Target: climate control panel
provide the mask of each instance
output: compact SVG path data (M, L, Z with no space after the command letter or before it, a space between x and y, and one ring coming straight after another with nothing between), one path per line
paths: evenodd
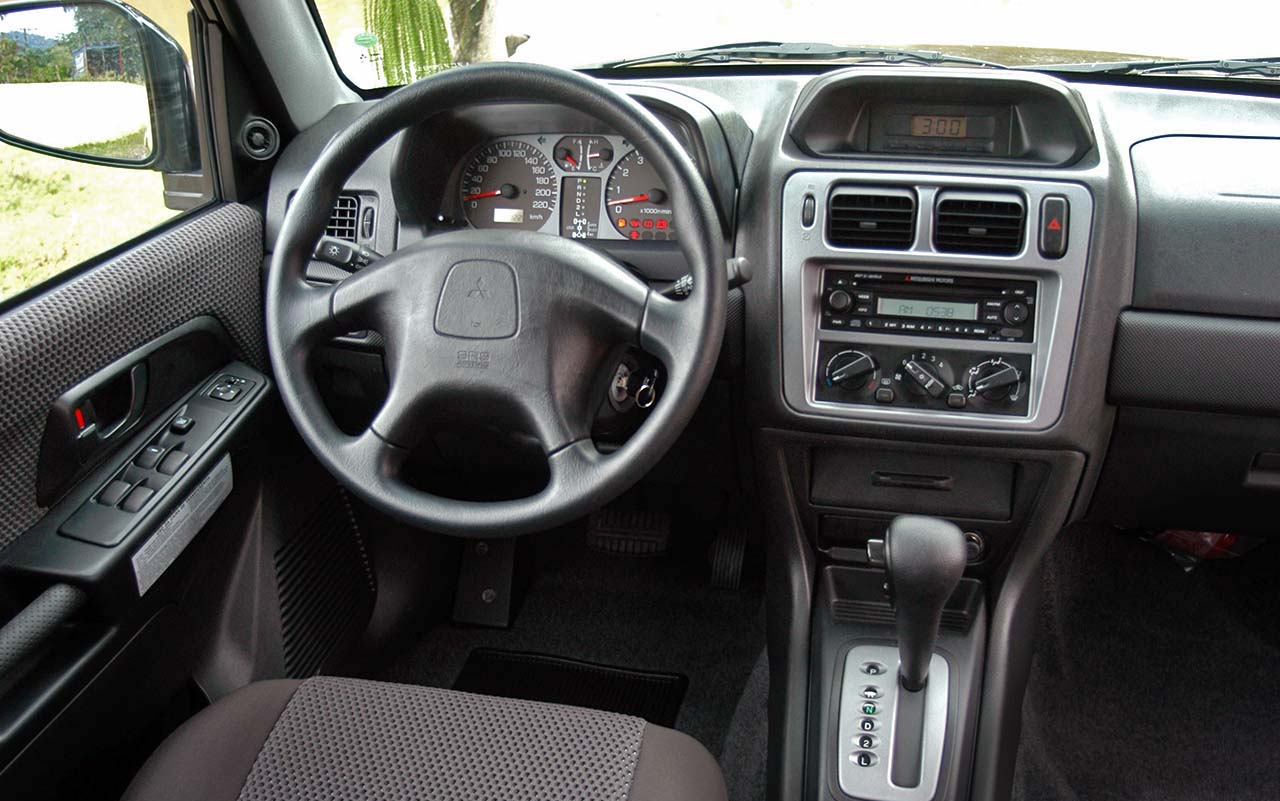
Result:
M942 411L1021 416L1028 414L1032 364L1031 355L834 342L819 343L815 400L821 402L901 408L919 411Z

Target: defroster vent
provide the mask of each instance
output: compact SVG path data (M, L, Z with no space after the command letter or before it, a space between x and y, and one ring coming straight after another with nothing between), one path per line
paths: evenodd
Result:
M916 198L914 192L906 189L884 188L869 189L859 188L836 189L829 199L827 221L827 237L830 244L841 247L898 250L905 250L911 247L915 239Z
M357 242L357 237L359 210L359 200L357 196L352 194L340 194L336 200L328 223L325 229L325 235L335 237L353 243Z
M1025 205L1019 196L1011 194L965 194L959 195L943 194L937 203L934 233L934 246L938 251L992 255L1015 255L1022 250L1026 217Z

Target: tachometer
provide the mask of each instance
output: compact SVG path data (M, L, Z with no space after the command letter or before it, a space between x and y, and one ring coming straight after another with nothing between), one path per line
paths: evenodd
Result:
M477 228L517 228L527 230L538 230L552 218L557 204L557 188L554 170L547 158L533 145L516 140L503 140L488 145L475 154L462 175L461 188L463 208L469 222Z
M606 202L613 227L632 240L672 240L676 238L670 197L656 170L638 150L633 150L618 162L609 177L607 189Z

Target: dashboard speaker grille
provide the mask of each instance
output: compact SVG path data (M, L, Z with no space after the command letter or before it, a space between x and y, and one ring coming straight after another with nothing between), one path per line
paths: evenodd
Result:
M963 197L954 198L942 197L937 204L933 246L939 251L995 255L1014 255L1020 252L1023 245L1026 216L1025 206L1016 195L1005 195L991 198Z
M878 249L905 250L910 248L915 237L916 202L914 193L908 190L844 191L837 190L830 198L828 203L827 232L828 241L833 245L844 247Z
M340 194L336 200L329 220L325 229L326 235L354 243L357 241L357 236L359 209L359 200L357 196L352 194Z

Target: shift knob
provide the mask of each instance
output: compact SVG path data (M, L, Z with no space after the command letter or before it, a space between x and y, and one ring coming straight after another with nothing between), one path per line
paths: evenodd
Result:
M954 524L941 519L919 516L901 516L891 522L885 538L885 559L893 598L900 657L900 683L908 691L922 690L927 680L942 611L962 576L966 561L966 552L963 534Z

